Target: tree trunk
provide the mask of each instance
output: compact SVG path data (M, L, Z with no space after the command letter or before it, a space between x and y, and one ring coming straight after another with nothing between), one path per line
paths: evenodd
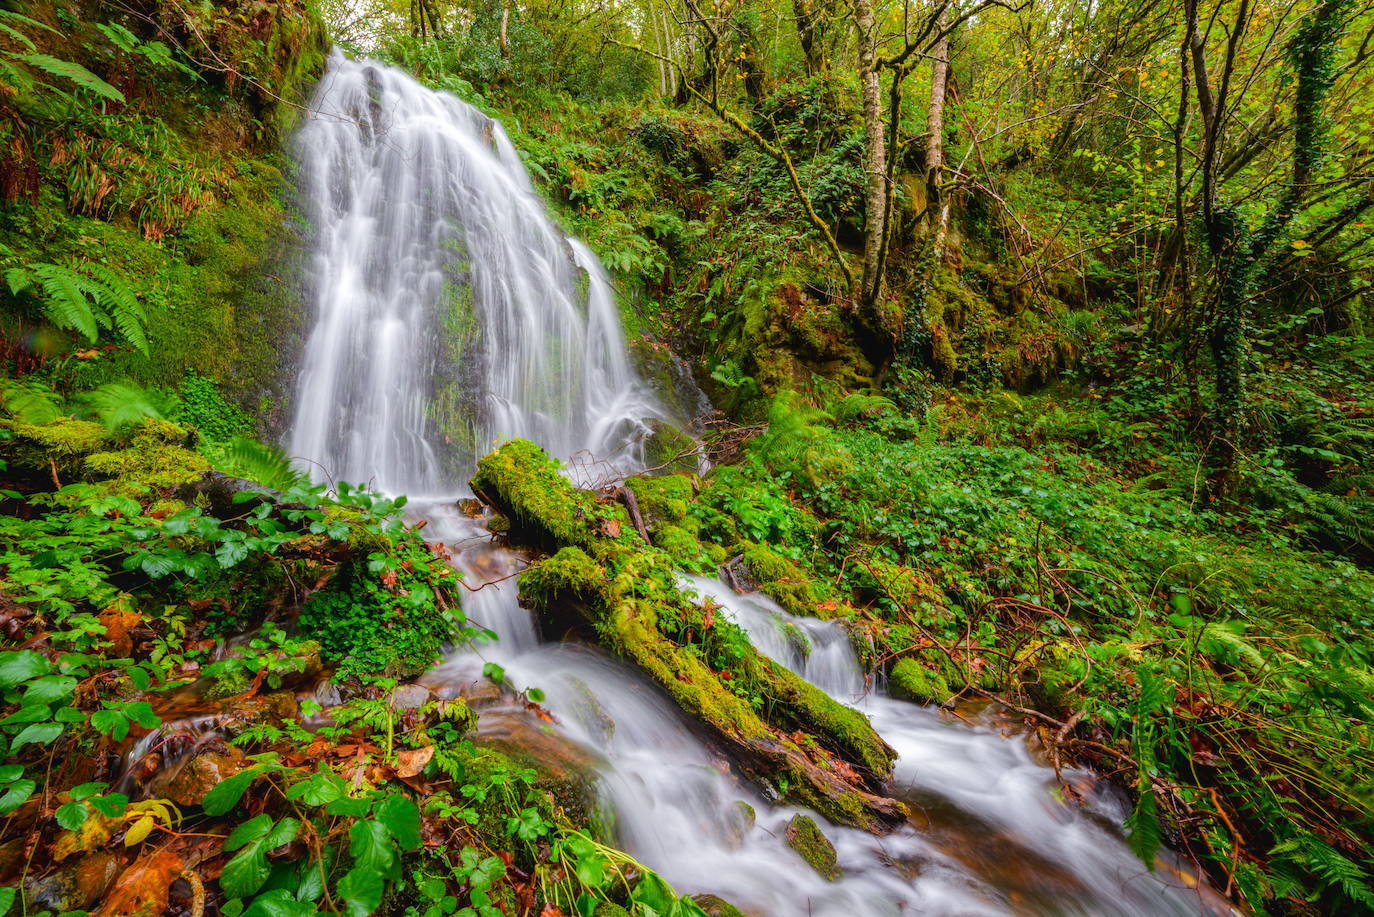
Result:
M823 55L818 36L818 21L820 17L819 0L792 0L793 16L802 53L807 77L814 76L823 69Z
M932 50L932 82L927 121L928 136L926 154L927 213L931 219L933 231L933 264L937 269L943 259L949 219L949 204L943 189L945 166L944 135L944 116L949 76L949 59L950 39L947 33L948 11L947 7L942 10L936 27L940 34Z
M508 32L509 16L509 0L502 0L501 14L499 34L499 43L500 55L503 62L508 61L509 57Z
M859 62L865 135L866 209L863 272L861 298L865 307L871 307L881 297L883 285L880 254L886 210L886 163L887 155L877 57L877 31L872 0L856 0L856 10L859 33Z

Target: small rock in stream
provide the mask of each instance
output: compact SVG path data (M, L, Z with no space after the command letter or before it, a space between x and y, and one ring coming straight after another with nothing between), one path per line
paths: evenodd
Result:
M844 873L838 865L835 848L811 817L799 814L791 819L786 829L787 843L794 850L821 876L830 881L835 881Z

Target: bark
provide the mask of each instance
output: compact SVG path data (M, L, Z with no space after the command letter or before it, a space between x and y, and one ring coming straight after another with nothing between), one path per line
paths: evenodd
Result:
M949 60L950 38L947 32L947 8L940 13L937 25L940 35L932 50L932 82L927 121L928 134L926 156L927 212L932 222L934 263L937 267L943 259L949 220L949 204L943 188L945 170L944 119L949 76Z
M883 277L881 252L887 208L887 155L877 54L877 28L872 0L856 0L856 10L859 33L859 59L865 135L866 210L862 288L862 303L869 308L878 301L883 291Z
M820 35L824 28L823 20L827 11L819 0L793 0L792 5L795 25L807 75L812 77L824 70L824 55Z

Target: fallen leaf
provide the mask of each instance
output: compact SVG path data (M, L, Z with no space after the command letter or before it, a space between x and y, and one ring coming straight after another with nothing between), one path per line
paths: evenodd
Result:
M77 831L66 831L59 835L53 846L52 855L54 861L60 862L76 852L85 853L98 849L108 841L118 820L106 818L98 812L88 809L87 817Z
M546 905L540 913L540 917L566 917L563 911L557 907L552 905Z
M417 749L400 751L397 755L396 775L403 778L414 777L420 774L426 765L433 757L435 751L434 746L430 745Z
M184 868L183 858L176 850L164 849L139 859L121 874L97 913L103 915L160 915L168 908L168 890Z

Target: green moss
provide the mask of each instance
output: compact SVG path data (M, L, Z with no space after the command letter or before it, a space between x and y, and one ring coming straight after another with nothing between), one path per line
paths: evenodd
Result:
M85 457L105 447L110 439L109 431L100 423L63 418L47 424L27 424L8 422L0 424L0 429L8 429L13 437L3 443L3 457L12 467L43 471L56 468L59 473L68 474L80 468Z
M687 518L688 506L695 495L691 478L680 473L653 477L642 476L629 478L625 483L634 493L641 512L650 528L661 522L681 523Z
M573 488L559 472L557 462L537 446L527 440L513 440L479 460L477 473L470 483L474 492L499 506L511 521L513 533L547 544L589 547L606 528L606 523L612 521L623 531L630 527L622 508L597 505L593 495Z
M708 573L716 567L718 563L704 550L700 541L688 531L675 525L661 524L653 529L652 538L653 544L674 558L680 567L695 573Z
M715 895L706 894L694 896L693 900L708 917L747 917L744 912L728 902Z
M834 616L837 602L833 594L804 573L797 564L762 543L744 543L742 556L752 578L761 590L776 601L786 610L795 615L828 619Z
M629 912L619 905L611 902L602 902L597 907L594 913L593 917L630 917Z
M837 862L837 855L834 847L813 819L805 815L797 814L789 822L786 831L788 845L801 856L803 860L825 879L834 881L844 875Z
M698 444L693 438L675 427L666 424L656 423L653 432L644 443L644 460L646 468L672 473L691 473L696 471L698 466L697 450Z
M941 703L950 698L953 694L943 673L930 670L913 658L903 658L896 662L889 673L889 691L895 697L923 704Z
M150 419L144 421L133 435L126 449L93 453L85 459L84 466L90 472L122 481L135 482L165 490L197 480L210 470L210 463L199 453L192 450L197 440L196 431L164 420Z

